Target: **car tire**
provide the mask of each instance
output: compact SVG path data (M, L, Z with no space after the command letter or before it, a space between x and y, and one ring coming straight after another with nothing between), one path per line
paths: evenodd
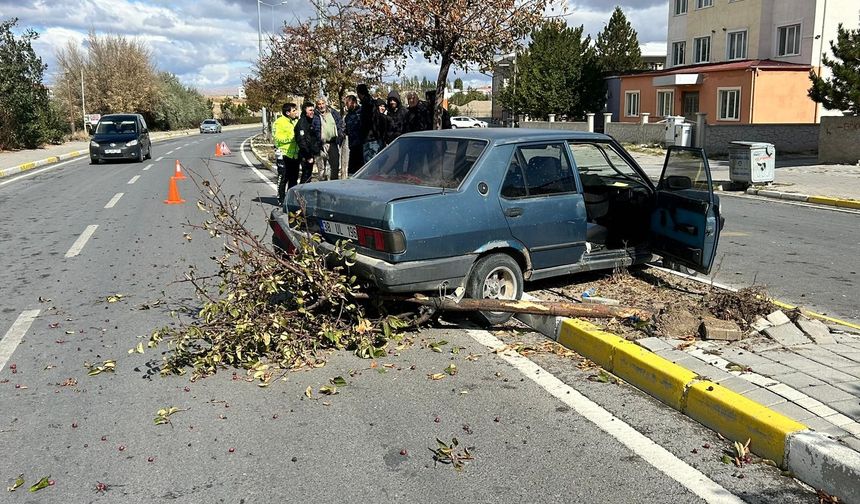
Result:
M152 159L151 144L151 142L147 150L147 155L146 153L145 159L149 160Z
M451 129L458 129L458 126L452 124Z
M90 162L91 165L96 165L100 164L100 159L96 158L97 159L92 159L91 157Z
M141 163L144 161L145 157L143 151L143 146L141 146L135 159L136 163Z
M475 299L505 299L518 300L522 298L524 281L521 268L515 259L508 254L498 253L481 257L474 265L466 283L466 296ZM470 317L476 322L484 326L498 325L507 322L514 314L506 312L474 312Z

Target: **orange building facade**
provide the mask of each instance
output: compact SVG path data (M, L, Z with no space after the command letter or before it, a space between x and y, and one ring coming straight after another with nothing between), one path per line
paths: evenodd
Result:
M811 84L808 76L812 66L767 60L745 60L714 64L693 65L620 77L620 102L618 122L641 122L645 113L649 114L649 122L657 122L668 116L684 116L688 121L695 122L699 112L707 113L707 124L815 123L819 120L817 104L808 97L807 92Z

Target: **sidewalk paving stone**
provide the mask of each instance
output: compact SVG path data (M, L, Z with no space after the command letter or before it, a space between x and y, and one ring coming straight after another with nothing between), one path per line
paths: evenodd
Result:
M855 377L856 378L860 379L860 366L849 366L845 367L841 367L839 370L844 373Z
M860 451L860 439L852 436L847 436L839 439L840 442L851 448L856 451Z
M818 320L812 320L801 316L797 320L798 327L809 337L814 341L819 344L835 343L835 340L825 324Z
M757 402L763 406L770 407L776 404L787 402L787 400L781 396L769 390L760 387L755 390L742 394L749 399Z
M815 373L816 377L828 383L835 385L839 383L853 382L857 382L858 378L846 373L844 373L836 369L830 368L822 365Z
M829 406L856 421L860 420L860 399L856 398L848 399L850 400L839 401L828 403Z
M798 390L807 395L825 403L836 401L848 400L854 397L852 394L828 384L821 384L823 385L818 385L801 388Z
M728 388L733 391L742 394L761 388L758 385L737 376L730 376L730 377L716 381L718 384Z
M805 373L797 371L795 371L785 374L772 375L772 378L798 390L812 386L820 386L825 385L825 382L817 379Z
M841 382L833 383L833 387L834 386L856 397L860 397L860 381L855 381L853 382Z
M808 419L804 422L807 426L815 430L836 438L841 438L845 436L850 436L850 433L821 418L814 417Z
M796 327L792 322L764 329L762 332L772 339L787 347L809 343L810 340L805 336L801 330Z
M753 366L752 369L754 372L768 376L773 376L779 374L787 374L798 370L780 363L774 362L770 363L757 366Z
M637 344L651 351L656 353L661 350L667 350L674 349L670 345L661 339L656 337L649 337L645 338L642 338L636 341Z
M824 417L824 419L830 422L839 427L842 427L855 421L851 419L851 418L841 413L836 413L836 414Z
M818 417L813 413L792 402L786 402L773 405L771 408L772 409L802 423L805 420Z
M857 363L848 359L826 349L813 345L794 346L793 351L814 361L829 367L840 368L853 366Z
M821 364L806 357L796 353L786 350L771 350L762 352L762 355L784 366L797 371L808 372L814 372L821 368Z

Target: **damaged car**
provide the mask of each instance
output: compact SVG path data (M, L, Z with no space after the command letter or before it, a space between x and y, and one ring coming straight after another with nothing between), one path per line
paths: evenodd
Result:
M271 217L274 245L288 252L311 233L323 238L317 246L332 252L338 243L354 247L355 255L348 269L386 293L430 292L436 295L450 293L462 286L471 298L521 299L524 282L594 270L604 270L650 262L656 253L670 263L707 274L713 263L723 222L718 197L714 194L708 161L702 149L669 147L660 179L656 186L619 143L609 136L592 133L498 128L420 132L399 136L350 179L302 184L290 189L283 208L274 209ZM506 321L511 313L479 313L483 323L496 324ZM289 212L304 211L304 226L290 227Z

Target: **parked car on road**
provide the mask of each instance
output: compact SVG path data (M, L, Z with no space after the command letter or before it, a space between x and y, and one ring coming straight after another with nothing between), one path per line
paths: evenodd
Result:
M488 127L488 123L471 117L465 116L455 116L451 117L451 121L452 129L463 128L484 128Z
M214 119L207 119L202 122L200 126L200 134L209 133L221 133L222 129L221 123Z
M386 292L452 291L462 285L470 298L520 299L525 281L648 262L657 253L667 260L707 274L713 262L722 225L718 196L714 195L708 161L701 149L671 147L667 153L661 179L656 187L632 158L612 137L591 133L510 129L476 129L411 133L397 138L350 179L297 185L289 190L285 207L271 212L274 245L288 251L310 233L320 233L322 250L333 251L337 242L348 242L357 252L350 270ZM295 212L304 207L307 229L289 227L287 212ZM501 323L511 316L505 313L481 313L485 323Z
M145 159L151 159L151 143L147 126L142 115L138 114L112 114L101 117L93 133L89 149L91 164L98 164L103 160L129 159L141 162Z

